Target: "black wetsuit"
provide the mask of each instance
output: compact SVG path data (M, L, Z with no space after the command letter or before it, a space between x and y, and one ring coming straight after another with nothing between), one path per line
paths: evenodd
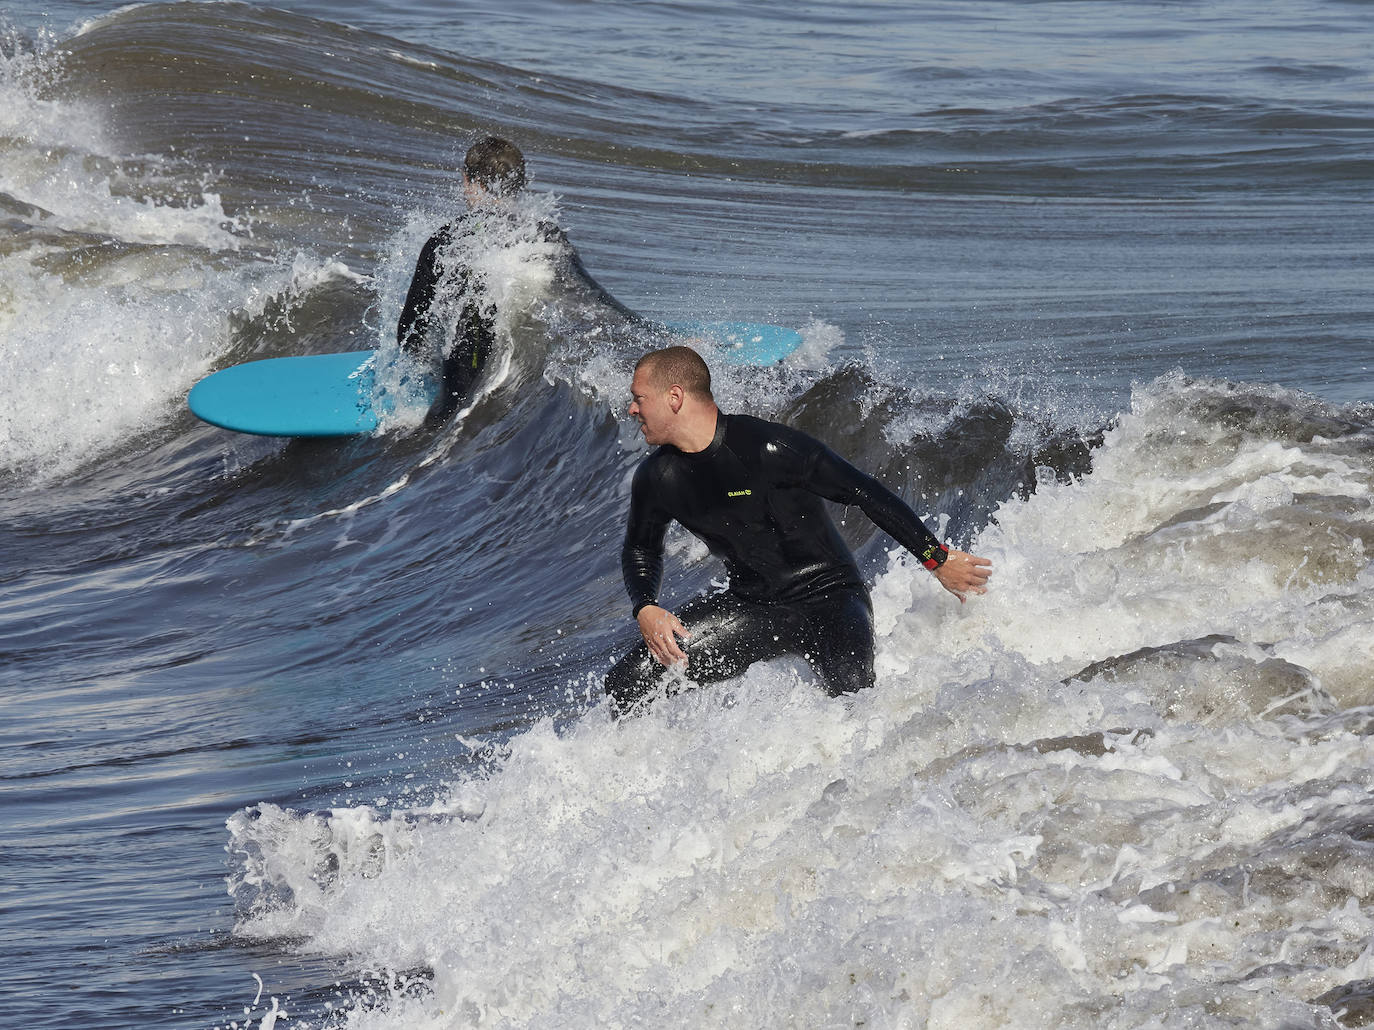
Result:
M471 269L465 266L448 270L439 256L462 235L472 234L478 228L475 219L468 215L434 233L422 248L397 327L397 342L405 352L423 360L428 358L427 348L442 346L444 355L440 396L435 406L438 412L450 413L467 397L490 356L495 334L492 319L478 308L471 285ZM441 283L455 294L468 297L460 316L458 335L451 348L431 341L434 302Z
M712 443L700 453L685 453L671 446L660 447L637 468L621 565L634 612L657 601L662 575L664 537L669 521L678 521L724 561L730 576L729 589L695 598L676 613L692 634L685 643L688 679L701 684L738 675L752 663L790 653L806 656L833 694L847 693L873 685L872 606L855 561L826 511L824 500L860 507L873 522L927 564L945 549L899 496L807 434L750 416L720 414ZM642 642L607 674L606 689L618 711L626 710L655 689L663 670Z
M499 211L469 211L431 236L422 249L397 326L397 341L403 350L425 362L436 347L444 354L440 395L431 414L445 416L457 410L469 396L493 351L496 339L494 313L479 303L483 295L482 284L473 282L473 270L446 252L465 238L479 234L486 219L506 219L515 225L515 214ZM551 222L541 221L536 226L538 240L559 244L555 277L625 317L635 320L639 317L610 296L586 271L577 252L561 228ZM441 293L466 299L458 320L457 338L451 342L432 340L435 301Z

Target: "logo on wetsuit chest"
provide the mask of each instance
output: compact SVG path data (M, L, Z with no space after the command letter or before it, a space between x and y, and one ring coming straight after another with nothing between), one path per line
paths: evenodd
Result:
M743 489L741 490L727 491L727 498L733 498L752 496L752 489Z

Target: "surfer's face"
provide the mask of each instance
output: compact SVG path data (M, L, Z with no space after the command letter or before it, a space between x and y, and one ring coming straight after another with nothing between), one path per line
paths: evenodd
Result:
M665 443L673 412L668 391L652 381L652 377L641 368L635 372L631 386L632 399L628 411L629 415L638 421L646 442L653 446Z
M478 209L491 206L494 202L493 196L478 182L470 177L464 169L462 177L465 199L470 209Z

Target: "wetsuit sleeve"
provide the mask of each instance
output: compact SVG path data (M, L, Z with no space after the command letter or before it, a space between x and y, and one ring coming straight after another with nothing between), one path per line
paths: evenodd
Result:
M440 275L437 253L439 249L448 239L447 233L441 230L429 239L421 251L397 326L397 341L402 349L410 353L416 353L423 344L427 334L430 312Z
M937 556L942 562L944 546L922 521L900 497L877 480L856 468L822 444L818 444L808 459L805 485L820 496L838 503L857 506L880 528L925 564Z
M664 540L670 517L655 500L653 493L654 475L648 460L638 467L633 479L629 515L622 553L622 572L634 615L638 615L641 608L657 602L662 576Z

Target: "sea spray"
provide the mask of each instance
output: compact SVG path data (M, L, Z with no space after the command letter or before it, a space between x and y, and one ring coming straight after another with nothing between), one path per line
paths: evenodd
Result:
M1229 429L1206 414L1232 388L1174 378L1148 387L1108 436L1090 474L1006 501L976 544L997 563L991 593L960 606L900 554L875 583L879 685L845 701L826 698L803 663L785 660L753 667L742 679L668 700L642 718L613 723L603 705L559 731L547 720L508 739L502 760L431 810L356 815L321 836L321 815L274 812L270 835L251 819L230 822L235 851L275 853L272 877L236 878L243 935L304 937L304 946L372 969L427 969L426 986L310 1024L334 1026L777 1025L1145 1027L1162 1024L1329 1026L1316 998L1364 960L1370 883L1341 871L1362 856L1364 794L1374 783L1374 749L1357 709L1341 709L1324 683L1346 679L1364 660L1312 648L1309 610L1368 590L1362 540L1370 533L1370 451L1361 430L1330 439L1258 418ZM1352 504L1345 531L1309 537L1297 552L1263 530L1272 520L1295 524L1324 495ZM304 886L297 879L362 835L373 845ZM1295 413L1303 398L1256 387L1247 397ZM1261 638L1248 631L1257 609L1272 612ZM1313 571L1294 578L1304 552Z

